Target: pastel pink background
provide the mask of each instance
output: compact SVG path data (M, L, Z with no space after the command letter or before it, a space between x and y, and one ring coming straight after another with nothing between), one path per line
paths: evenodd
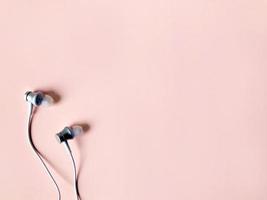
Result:
M26 90L36 89L53 90L61 95L60 103L48 108L42 107L36 115L33 127L34 142L53 164L56 170L56 178L60 183L64 200L74 200L72 185L72 170L70 161L64 147L55 140L54 134L65 126L78 122L90 124L91 130L70 143L81 169L79 182L81 194L84 200L267 200L267 22L267 2L263 0L248 1L244 0L185 0L90 0L55 0L51 1L29 0L0 0L0 90L2 94L0 101L1 112L0 179L0 199L17 200L48 200L56 199L56 191L27 142L26 124L27 108L23 95Z

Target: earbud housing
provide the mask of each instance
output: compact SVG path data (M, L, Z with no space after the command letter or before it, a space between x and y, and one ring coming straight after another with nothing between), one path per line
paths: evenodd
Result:
M31 103L36 106L40 106L44 100L45 99L45 95L41 92L37 91L38 92L33 92L29 91L25 93L25 97L26 101L30 102Z
M46 105L52 105L54 102L53 98L50 96L40 91L32 92L33 91L29 91L25 93L25 100L29 102L35 106Z
M56 139L57 139L59 143L61 143L68 140L72 139L83 132L83 131L82 127L78 126L74 126L70 127L66 127L60 132L56 134Z

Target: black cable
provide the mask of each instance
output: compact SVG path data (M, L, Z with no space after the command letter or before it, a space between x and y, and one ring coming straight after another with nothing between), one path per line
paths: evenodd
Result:
M76 196L76 200L81 200L81 198L79 192L78 183L77 172L75 160L70 147L67 141L68 140L64 141L64 143L66 147L71 158L72 163L73 167L74 175L74 188Z
M42 155L39 151L34 144L32 137L32 132L31 130L32 126L33 110L33 106L30 102L29 104L30 108L29 112L28 125L28 136L29 142L31 146L35 153L38 157L45 169L55 186L57 190L58 194L58 200L61 200L61 193L58 185L55 180L55 179L45 163L44 159Z

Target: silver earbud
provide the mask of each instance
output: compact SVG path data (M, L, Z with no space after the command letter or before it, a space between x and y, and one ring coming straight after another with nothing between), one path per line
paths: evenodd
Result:
M57 139L59 143L61 143L68 140L72 139L77 136L81 134L82 132L83 134L83 128L81 126L75 125L76 126L66 127L60 132L56 134L56 139Z
M68 142L68 140L72 139L85 131L83 127L78 125L73 125L75 126L65 127L63 130L56 134L56 139L57 139L59 143L63 143L65 146L71 158L72 163L73 167L74 175L74 182L73 184L76 196L76 200L81 199L79 193L78 183L78 179L76 165L74 157L70 146Z
M45 105L49 105L53 103L53 98L50 96L40 91L33 92L31 91L27 91L25 94L25 99L28 103L29 102L35 106Z

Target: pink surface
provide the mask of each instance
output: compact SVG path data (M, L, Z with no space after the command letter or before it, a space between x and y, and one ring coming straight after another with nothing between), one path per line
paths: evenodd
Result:
M235 200L267 200L267 22L267 3L263 0L250 1L170 0L124 0L38 1L1 0L0 5L0 88L2 95L0 100L1 112L0 179L0 199L17 200L48 200L56 199L56 191L27 142L26 123L27 106L23 98L24 92L29 89L55 90L62 97L59 103L49 108L42 107L37 114L33 126L34 140L40 151L44 153L56 169L56 178L60 183L63 193L63 200L73 200L74 196L71 183L72 179L71 163L64 147L55 140L54 134L65 126L77 122L88 123L91 127L90 131L71 143L80 167L80 190L83 200Z

